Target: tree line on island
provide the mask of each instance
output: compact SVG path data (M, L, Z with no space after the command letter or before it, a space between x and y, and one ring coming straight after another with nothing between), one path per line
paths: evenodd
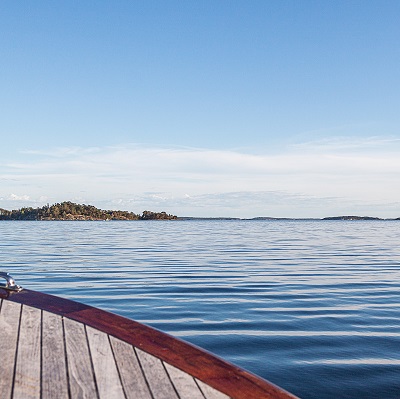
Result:
M132 212L125 211L103 210L97 208L91 205L78 204L67 201L61 203L57 203L53 205L48 205L38 208L27 207L11 211L0 208L0 220L176 220L177 216L169 214L165 212L157 212L145 211L141 214L136 214Z

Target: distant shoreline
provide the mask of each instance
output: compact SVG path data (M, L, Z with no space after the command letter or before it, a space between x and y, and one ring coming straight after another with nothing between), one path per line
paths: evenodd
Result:
M265 221L400 221L400 218L381 218L365 216L341 216L318 218L297 218L275 217L259 217L249 218L227 217L179 217L178 215L177 220L217 220L215 221L221 220L230 221L228 220L237 221L258 221L256 220Z
M38 219L26 218L3 218L0 214L0 221L56 221L111 221L147 221L156 220L163 221L161 220L176 221L269 221L273 222L278 221L351 221L358 221L400 221L400 218L385 218L363 217L350 218L346 217L336 217L314 218L297 218L263 217L246 218L230 217L179 217L179 216L172 218L138 218L134 219L113 217L114 218L97 218L81 216L61 218L42 218Z
M143 211L142 215L127 211L113 210L102 210L90 205L78 204L67 201L51 205L47 205L40 208L35 208L29 207L11 211L0 208L0 221L10 220L11 221L113 221L132 220L136 221L145 220L169 220L186 221L195 220L200 221L211 220L215 221L222 220L227 221L231 220L256 221L395 221L400 220L400 218L386 218L388 219L374 217L349 215L318 218L297 218L275 217L257 217L249 218L227 217L180 217L162 212Z

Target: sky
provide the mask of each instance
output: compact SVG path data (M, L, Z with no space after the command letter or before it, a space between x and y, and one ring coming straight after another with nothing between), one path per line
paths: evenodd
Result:
M179 216L272 217L319 217L343 215L364 215L388 218L400 217L400 6L400 1L251 0L87 1L39 1L5 0L0 3L0 208L13 209L29 206L35 207L65 201L89 204L105 209L165 211Z

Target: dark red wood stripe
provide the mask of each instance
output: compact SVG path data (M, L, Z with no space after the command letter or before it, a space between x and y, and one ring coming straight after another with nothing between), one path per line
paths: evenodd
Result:
M77 302L55 296L27 290L17 293L0 290L0 297L16 302L45 310L86 324L129 343L188 373L209 385L235 399L292 399L296 397L261 378L221 359L198 347L148 326L115 314Z

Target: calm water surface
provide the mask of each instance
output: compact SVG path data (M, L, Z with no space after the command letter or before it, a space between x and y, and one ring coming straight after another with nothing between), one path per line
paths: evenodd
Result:
M304 398L400 398L400 256L399 241L400 221L364 221L213 221L133 222L1 222L0 226L0 270L10 272L19 284L28 288L84 302L146 323L196 344L267 379Z

